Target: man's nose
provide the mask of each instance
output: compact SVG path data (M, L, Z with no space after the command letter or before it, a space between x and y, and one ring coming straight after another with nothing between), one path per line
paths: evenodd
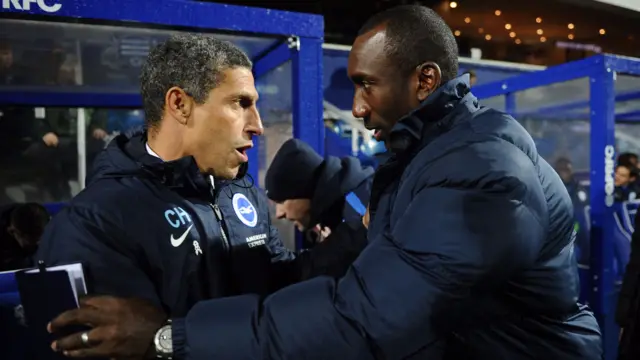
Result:
M258 110L255 106L253 110L249 116L248 123L247 121L246 131L252 135L260 136L264 134L264 129L263 124Z
M275 211L276 218L281 219L285 218L286 217L286 213L284 210L283 206L280 204L276 204Z
M354 99L352 107L352 114L357 118L365 118L369 116L370 110L369 106L363 100L359 94L361 92L358 90L356 90L356 94L354 95Z

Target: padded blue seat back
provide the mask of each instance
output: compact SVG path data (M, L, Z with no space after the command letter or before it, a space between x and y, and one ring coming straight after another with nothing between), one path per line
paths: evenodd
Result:
M68 204L64 202L60 202L58 203L47 203L43 204L43 205L52 217L56 214L63 208Z
M628 213L626 209L626 203L614 203L614 212L615 228L613 240L614 252L614 270L619 281L621 280L629 260L631 248L631 236L633 232L633 228L626 227L628 217Z
M635 217L639 207L640 207L640 200L636 200L628 201L622 203L621 214L621 221L625 229L627 229L632 235L635 229Z
M590 209L589 205L578 204L574 204L574 216L576 232L576 238L575 245L576 257L578 264L588 266L590 257L590 244L589 240L590 230L590 220L589 213Z
M574 216L576 224L575 229L576 227L575 253L580 281L580 290L579 301L583 303L588 303L590 274L590 206L582 204L574 204Z

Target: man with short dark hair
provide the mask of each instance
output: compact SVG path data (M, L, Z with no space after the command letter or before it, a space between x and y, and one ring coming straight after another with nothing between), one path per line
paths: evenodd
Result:
M341 280L321 277L287 287L264 299L250 295L197 303L184 319L173 319L187 331L173 335L174 354L180 359L479 359L536 359L593 360L602 358L600 331L594 317L586 308L576 303L578 282L573 253L573 225L571 201L557 173L538 155L533 140L511 116L482 106L469 90L467 77L457 78L457 46L452 32L436 13L423 6L399 6L377 15L365 24L354 43L349 57L348 72L356 87L353 111L384 142L393 155L375 174L369 208L368 245ZM144 327L146 315L135 315L119 327L99 326L115 335L98 351L85 351L84 355L105 354L111 357L144 351L144 337L124 329ZM53 327L81 321L94 323L89 308L63 314L52 322ZM139 314L150 309L125 300L118 300L123 314Z
M619 164L615 167L614 180L615 187L614 196L615 200L622 202L636 200L637 196L637 188L636 184L638 171L637 167L629 165Z
M617 163L620 165L624 165L630 167L637 168L638 166L638 155L630 152L626 152L619 155Z

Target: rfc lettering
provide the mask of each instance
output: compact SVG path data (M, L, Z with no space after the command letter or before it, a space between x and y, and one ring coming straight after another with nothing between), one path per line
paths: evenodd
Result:
M11 9L23 11L32 11L32 4L35 4L41 10L48 13L54 13L58 11L62 8L62 4L56 3L55 4L55 0L2 0L2 5L3 9Z
M615 183L614 179L615 163L614 159L615 151L614 147L608 144L605 148L604 172L605 190L605 206L610 207L614 204L614 200Z

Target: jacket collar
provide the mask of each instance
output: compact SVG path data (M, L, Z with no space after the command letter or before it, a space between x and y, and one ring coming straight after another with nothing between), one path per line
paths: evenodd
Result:
M415 109L400 119L392 128L389 139L390 149L393 154L400 157L414 153L439 135L450 129L465 117L455 115L466 109L477 109L478 105L477 99L470 91L469 76L465 74L446 83L441 86Z
M464 114L476 111L479 107L477 99L470 91L469 82L469 76L465 74L442 85L418 107L399 120L392 129L389 140L391 156L376 171L371 191L370 202L370 210L371 222L374 219L380 198L389 185L397 181L399 176L417 153L434 139L450 130L457 124L468 119Z
M140 169L145 173L160 180L164 186L175 188L183 188L195 190L199 192L210 192L212 184L216 190L229 184L231 181L215 179L214 184L211 183L210 176L201 172L195 160L192 156L188 156L172 161L164 161L158 157L148 153L146 146L147 138L147 132L132 137L130 141L125 145L130 156L140 165ZM242 165L238 174L237 179L243 178L247 172L248 164Z

